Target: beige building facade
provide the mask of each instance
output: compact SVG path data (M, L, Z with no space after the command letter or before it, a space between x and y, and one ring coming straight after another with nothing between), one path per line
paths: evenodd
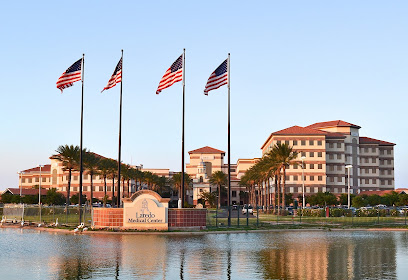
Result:
M276 143L286 143L293 147L298 153L298 163L304 162L304 175L302 179L302 164L294 164L287 169L286 176L288 192L293 193L295 197L302 192L302 186L304 182L306 194L313 194L319 192L330 192L336 194L347 193L348 185L348 172L347 165L350 169L350 183L351 193L357 194L361 191L394 190L394 144L389 142L366 137L360 137L359 132L360 126L339 120L312 124L306 127L295 126L272 133L261 147L263 155L270 151Z

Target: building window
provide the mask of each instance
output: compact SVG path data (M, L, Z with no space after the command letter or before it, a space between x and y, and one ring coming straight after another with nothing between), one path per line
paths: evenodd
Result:
M314 152L309 152L309 156L312 157L314 157Z
M380 170L380 174L383 175L384 175L384 170Z
M84 180L88 180L88 174L85 174L84 176Z
M32 178L28 178L28 183L32 183Z
M39 177L36 177L35 180L35 182L39 182Z
M43 177L42 180L42 182L46 182L46 178Z
M337 168L338 171L341 171L342 170L342 166L338 165Z
M329 171L334 171L334 166L329 166Z
M392 185L392 180L388 180L388 185Z
M317 153L318 157L322 157L322 152L319 152Z
M375 153L376 152L376 148L372 148L372 153Z
M74 179L75 181L78 180L78 176L74 176Z
M310 176L310 181L314 181L314 176Z
M376 158L373 157L372 159L372 163L376 163Z
M392 174L392 170L388 170L388 175L391 175Z
M293 176L293 181L298 181L298 176L296 175Z
M332 160L334 159L334 155L333 154L329 154L329 159Z
M281 140L277 140L277 144L281 144Z
M372 183L375 184L376 184L376 179L372 179Z
M285 180L288 181L290 180L290 176L285 176Z
M380 155L384 155L384 150L380 149Z
M305 140L301 140L301 145L304 146L306 145L306 141Z
M306 157L306 152L301 152L301 156L304 157Z
M237 196L237 192L236 191L232 191L232 197L236 197Z
M341 154L337 154L337 159L341 159Z
M322 181L322 176L318 176L318 181Z
M337 143L337 148L341 148L341 143Z
M391 150L387 150L387 154L390 155L391 155L392 150L391 152Z
M318 146L322 146L322 141L320 140L318 140L317 143Z
M297 140L293 140L293 146L297 145Z
M312 146L314 145L314 140L309 140L309 145Z
M372 173L376 173L376 168L372 168Z
M366 148L368 147L364 148L364 152L367 153L368 153L368 148Z
M322 169L322 164L318 164L318 169Z
M385 180L381 180L381 185L385 185Z
M200 176L199 181L201 184L203 181L203 176Z
M329 181L332 182L334 182L334 177L329 177Z
M333 146L333 143L329 143L329 148L333 148L334 144Z
M25 178L22 178L21 181L23 183L25 183Z
M107 186L107 192L108 192L112 191L112 187L111 186Z
M310 169L314 169L314 164L310 164Z
M289 141L287 140L285 140L285 144L288 145L289 145Z
M365 184L369 184L369 179L365 179Z
M366 157L364 160L365 163L368 163L369 161L368 157L367 159Z
M340 175L337 179L337 182L342 182L342 177Z
M298 169L298 164L294 164L293 167L294 169Z

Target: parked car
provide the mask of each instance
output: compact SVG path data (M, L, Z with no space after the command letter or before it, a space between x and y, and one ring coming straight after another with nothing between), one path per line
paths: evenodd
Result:
M253 208L250 204L248 205L245 204L242 209L242 214L247 214L247 212L248 210L248 214L253 214Z

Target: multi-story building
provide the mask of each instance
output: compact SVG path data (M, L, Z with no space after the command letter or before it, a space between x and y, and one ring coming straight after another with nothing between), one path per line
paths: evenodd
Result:
M221 171L227 174L228 172L228 164L224 162L225 152L211 147L206 146L195 150L189 151L190 163L186 164L186 172L193 180L193 204L196 205L203 192L215 192L217 187L210 185L209 180L212 174L217 171ZM237 172L238 164L231 164L231 204L243 204L244 200L240 195L240 191L245 191L245 187L240 187L238 178L237 177ZM225 197L221 204L227 204L227 198Z
M299 163L289 167L286 173L286 184L289 193L293 193L295 197L302 192L302 184L305 183L305 193L310 194L319 192L346 193L350 179L351 193L357 193L361 191L394 189L394 165L393 143L366 137L359 137L360 126L338 120L313 124L306 127L295 126L272 133L261 147L263 155L269 152L276 143L285 143L291 146L299 153L298 158ZM302 170L302 159L304 169ZM302 178L302 171L305 177ZM350 178L347 177L350 172Z

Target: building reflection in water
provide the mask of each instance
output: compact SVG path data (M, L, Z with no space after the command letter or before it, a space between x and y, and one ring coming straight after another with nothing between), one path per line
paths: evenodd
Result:
M44 257L42 261L52 279L218 279L340 279L397 279L397 248L401 259L408 259L408 234L362 231L314 232L282 232L235 234L212 234L196 236L136 235L96 235L88 236L54 235L42 235L47 238L41 246L49 243L51 251L43 251ZM41 243L40 235L36 241Z
M266 279L325 279L396 279L396 242L393 235L386 235L376 232L351 232L345 235L343 232L338 234L334 233L328 234L324 232L310 232L309 235L303 233L298 237L292 234L284 236L279 233L275 241L275 246L261 250L258 257L260 267L263 271L263 277Z

